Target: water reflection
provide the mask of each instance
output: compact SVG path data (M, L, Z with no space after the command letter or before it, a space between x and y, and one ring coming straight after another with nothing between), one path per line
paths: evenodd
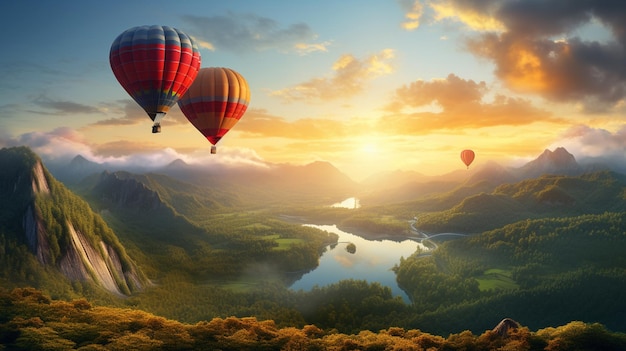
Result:
M340 208L344 208L353 209L360 208L360 204L359 199L355 198L356 197L352 197L346 199L341 202L336 203L332 205L331 206L331 207Z
M390 269L400 261L400 257L407 257L414 253L418 247L427 250L422 244L408 239L403 241L381 240L368 240L359 236L339 230L335 225L319 225L305 224L305 225L338 234L340 244L333 247L329 246L321 258L319 265L316 269L302 276L302 278L290 286L292 290L310 290L314 285L325 286L345 279L366 280L370 282L377 282L392 289L393 296L401 296L408 304L409 298L398 286L395 279L395 273ZM346 249L347 243L353 243L356 247L356 251L350 254Z

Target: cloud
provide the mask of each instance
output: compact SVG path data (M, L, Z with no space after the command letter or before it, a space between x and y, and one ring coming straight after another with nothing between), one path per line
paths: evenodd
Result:
M405 21L401 25L402 28L408 31L416 30L419 27L421 18L423 14L423 6L419 0L398 0L401 7L405 12Z
M392 73L395 70L389 62L395 55L394 51L390 49L385 49L378 53L365 58L361 59L349 54L341 56L334 64L332 68L333 74L328 77L318 77L292 87L272 92L271 95L282 98L287 101L314 100L334 100L353 96L363 91L367 83L374 78Z
M206 49L210 51L215 51L215 48L213 44L205 40L200 39L195 37L192 37L194 41L198 46L200 48Z
M39 96L32 102L36 105L44 109L44 111L31 111L29 112L40 114L56 115L77 114L85 114L102 113L103 111L98 108L69 101L56 101L49 98L43 96Z
M332 42L328 41L327 42L319 43L297 43L294 45L294 49L301 55L305 55L312 52L318 51L327 52L328 48L331 44L331 43Z
M620 160L623 164L626 159L626 124L623 124L617 131L613 132L599 128L594 128L584 125L577 125L570 128L557 138L551 147L563 146L578 158L595 158L600 157L615 160Z
M85 127L88 128L95 126L123 126L132 125L140 123L145 123L149 118L143 109L133 100L122 100L115 104L114 103L115 108L114 113L121 115L121 117L117 117L99 120ZM119 106L123 106L120 109Z
M237 125L237 131L242 133L246 136L257 137L275 137L304 140L309 140L342 137L352 135L350 123L340 121L327 119L311 118L300 119L295 121L288 121L281 117L270 115L264 110L258 110L251 109L246 112L246 117L241 119Z
M507 33L500 35L489 34L482 36L480 40L471 41L467 47L474 53L492 60L496 63L496 75L512 90L525 93L537 93L550 100L561 102L582 102L587 111L607 110L620 104L626 96L626 73L623 73L623 65L626 55L623 48L619 48L612 44L587 43L575 38L568 41L557 41L522 38Z
M477 30L500 31L504 29L503 24L495 17L493 13L497 8L498 0L481 0L449 1L446 0L442 1L433 1L429 3L430 8L434 11L434 17L435 21L442 21L446 20L457 21L464 24L471 29Z
M455 19L480 33L468 40L466 48L476 55L492 61L495 65L495 74L509 88L517 92L537 94L556 102L579 102L588 113L609 110L622 103L626 97L626 71L623 64L626 60L626 2L616 1L572 1L560 0L540 1L450 0L433 2L431 6L436 12L437 19ZM614 38L603 41L582 39L577 34L579 29L592 23L605 26L612 34Z
M432 132L448 130L462 131L471 128L526 125L538 122L560 123L564 121L544 110L534 107L529 100L492 93L485 82L477 82L460 78L453 73L444 79L435 79L427 82L419 80L399 88L390 102L384 109L386 113L374 121L356 118L351 120L313 119L307 118L291 121L279 116L271 115L266 110L254 109L248 110L245 118L238 123L237 130L244 137L270 137L301 140L305 141L342 139L356 137L366 131L381 135L424 135Z
M101 163L105 162L113 167L124 168L137 168L158 169L165 166L178 159L182 160L188 164L216 170L216 167L228 168L241 167L254 167L267 168L268 166L262 158L253 150L245 148L239 148L219 147L219 157L212 155L206 150L197 150L187 153L181 152L171 148L165 148L161 145L146 143L126 141L113 141L108 143L93 146L91 160Z
M255 51L275 50L283 52L295 51L299 53L318 51L326 51L327 42L323 43L316 43L317 36L306 23L292 24L286 27L281 27L279 23L272 19L251 14L235 14L230 12L226 15L206 17L189 15L182 18L189 28L189 32L196 38L201 46L213 50L223 50L238 53L244 53Z
M0 82L0 91L8 91L23 90L24 87L29 87L27 83L36 82L40 84L43 82L48 83L51 81L55 81L60 77L64 77L68 74L61 70L53 68L47 65L43 65L29 60L17 60L13 61L5 61L0 67L0 74L3 78Z
M92 155L91 151L89 147L81 134L72 129L65 127L55 129L50 132L32 132L23 134L13 139L6 139L4 143L6 147L19 146L28 146L39 155L43 158L53 161L69 161L78 154L88 155Z
M20 109L20 105L15 103L8 103L6 104L0 105L0 119L7 119L14 118L10 116L17 113L15 112Z
M549 121L558 122L548 112L534 107L528 100L501 95L497 95L490 101L484 101L489 90L484 82L477 83L472 80L464 80L451 73L446 79L437 79L427 82L419 80L397 89L394 99L386 108L389 114L381 118L378 129L397 134L424 134L437 130L462 130L468 128L477 128L510 125L522 125L540 121ZM439 111L403 112L408 109L426 107L432 110L434 104Z
M150 118L142 108L133 100L123 100L113 106L120 110L114 112L119 114L122 117L117 117L99 120L85 127L86 128L90 128L100 126L125 126L139 124L149 124ZM175 104L166 115L165 120L166 118L168 124L184 124L189 123L178 107ZM118 106L122 106L121 110Z
M93 162L100 163L105 163L113 169L156 169L163 167L176 160L181 159L189 164L200 165L207 167L268 167L264 160L253 150L241 148L220 147L218 158L204 150L194 150L188 153L180 152L172 148L165 148L160 144L145 142L135 142L124 140L117 140L102 144L93 144L79 132L70 128L64 127L55 129L49 132L36 132L26 133L14 138L4 135L0 131L0 147L28 146L48 164L66 166L75 156L80 155Z

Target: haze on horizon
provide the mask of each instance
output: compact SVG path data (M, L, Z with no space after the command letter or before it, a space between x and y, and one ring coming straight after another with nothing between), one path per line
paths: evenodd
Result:
M67 161L79 154L94 162L164 165L179 158L191 164L261 166L271 163L307 164L319 160L331 163L357 181L382 170L412 170L431 176L465 168L458 155L467 147L477 152L473 167L492 161L507 165L520 165L547 150L563 146L578 159L601 157L626 164L626 73L626 3L618 1L586 2L558 0L537 1L463 1L459 0L339 1L297 2L241 0L223 3L194 0L175 4L163 1L134 1L85 2L74 0L57 3L27 1L0 3L0 19L6 34L0 68L0 147L27 145L44 158ZM191 35L201 47L202 67L219 66L231 67L245 76L251 88L251 103L244 117L218 145L218 155L209 155L210 144L189 124L176 105L164 120L162 134L150 134L151 121L119 85L109 67L108 54L112 41L126 29L147 23L174 26Z

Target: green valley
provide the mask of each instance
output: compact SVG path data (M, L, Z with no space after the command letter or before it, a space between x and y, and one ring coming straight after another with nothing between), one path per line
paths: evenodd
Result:
M298 200L292 203L295 181L283 192L275 179L258 177L259 185L221 180L220 186L204 186L192 177L178 179L158 173L101 172L65 186L43 168L52 195L32 194L31 168L39 159L27 149L3 149L0 188L2 192L0 232L0 283L4 312L0 321L0 340L18 350L56 335L50 340L67 345L125 343L115 331L106 337L84 325L88 313L117 314L128 321L114 327L122 333L161 345L172 345L173 339L157 332L159 325L188 333L188 339L175 341L193 350L204 327L221 325L212 342L223 342L233 349L259 342L260 334L233 335L235 330L253 330L267 336L267 349L279 349L298 338L312 350L334 342L345 345L348 334L355 345L374 339L387 346L381 338L396 337L393 343L430 339L432 347L461 347L462 341L475 346L494 338L487 332L506 316L522 323L517 336L532 349L546 347L565 330L575 329L620 346L626 325L619 311L626 310L626 259L622 254L626 248L626 177L618 172L600 171L575 175L552 175L506 183L480 181L460 184L455 188L398 203L376 204L374 195L359 209L332 208L328 204L355 194L353 187L346 192L319 184L312 190L300 189ZM399 285L412 300L407 304L384 285L357 280L346 280L305 291L293 291L288 287L303 274L315 269L327 245L337 242L337 235L300 225L306 223L331 223L343 228L353 228L367 236L406 237L416 235L407 222L416 217L415 228L426 233L455 232L471 235L437 243L437 249L405 257L393 268ZM21 215L29 205L38 208L43 227L57 239L53 257L66 257L66 219L88 234L95 248L101 240L117 251L125 268L135 267L146 283L129 289L123 297L109 293L93 280L73 279L61 273L55 263L43 264L29 247L21 226ZM63 322L47 316L57 315L57 307L71 312Z

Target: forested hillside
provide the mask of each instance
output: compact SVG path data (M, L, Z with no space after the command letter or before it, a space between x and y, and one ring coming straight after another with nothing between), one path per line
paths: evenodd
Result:
M526 219L558 217L602 213L606 211L620 211L626 208L626 175L608 171L601 171L574 176L547 175L514 183L500 185L490 192L476 192L464 198L449 208L441 210L436 208L419 210L415 213L418 217L417 227L428 232L445 232L476 233L501 227L507 224Z
M414 307L418 312L417 325L427 324L432 327L431 318L437 318L438 330L443 331L453 325L461 326L474 325L479 330L488 326L487 321L505 314L533 328L562 324L572 320L599 321L614 330L625 330L626 326L620 312L626 309L626 259L622 254L626 248L626 212L608 212L602 214L520 221L492 231L442 244L430 255L416 254L404 260L395 268L398 281L412 298Z

